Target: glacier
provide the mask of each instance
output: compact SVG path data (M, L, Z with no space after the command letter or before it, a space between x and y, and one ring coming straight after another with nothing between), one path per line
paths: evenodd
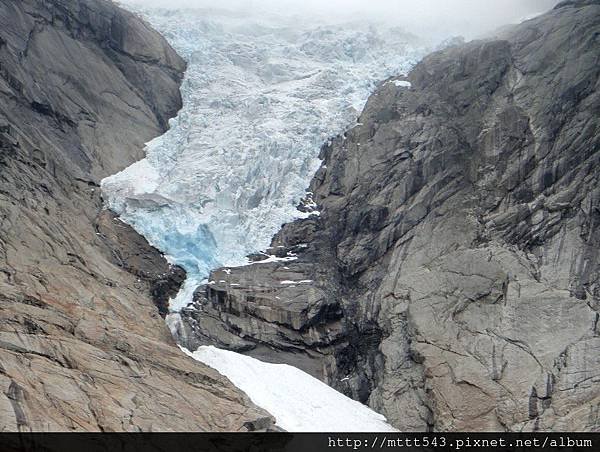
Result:
M266 248L281 225L304 215L296 208L320 162L317 157L322 143L351 125L377 83L391 76L406 73L424 53L424 47L418 39L398 28L368 22L341 23L287 14L283 11L196 9L176 10L160 8L135 7L173 46L189 62L182 88L183 108L171 122L169 131L147 144L145 159L102 181L103 195L109 207L165 254L172 263L180 265L187 271L188 278L178 297L171 301L170 310L176 312L190 301L194 289L204 281L210 270L219 266L234 266L246 263L248 254Z

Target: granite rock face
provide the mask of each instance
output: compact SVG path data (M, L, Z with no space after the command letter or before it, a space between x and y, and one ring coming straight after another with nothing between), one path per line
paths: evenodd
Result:
M327 143L322 150L323 165L311 183L311 194L321 214L284 226L266 254L290 260L267 259L242 268L215 270L208 286L198 289L194 304L185 309L178 339L191 347L210 342L279 362L293 363L387 416L401 430L600 430L600 284L600 184L600 0L563 2L546 14L501 32L498 37L454 46L427 56L405 79L391 79L381 84L368 102L355 127Z
M176 292L185 276L180 268L170 268L159 252L103 208L98 184L100 180L143 157L143 143L165 131L168 120L182 106L178 88L186 65L167 43L141 20L104 0L0 0L0 431L94 430L115 431L186 430L248 430L268 427L274 421L221 375L180 353L161 317L169 296Z

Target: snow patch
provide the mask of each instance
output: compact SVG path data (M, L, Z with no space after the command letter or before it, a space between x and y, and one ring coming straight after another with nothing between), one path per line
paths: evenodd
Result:
M274 255L270 255L268 258L258 261L248 262L249 265L261 264L277 262L288 262L293 261L298 259L298 257L296 256L278 257Z
M403 87L408 88L412 87L412 86L411 82L407 81L395 80L394 79L391 83L395 85L397 87Z
M311 283L314 281L310 280L302 280L298 281L288 280L284 280L279 283L283 285L302 284Z
M288 365L266 363L247 356L209 346L203 346L193 353L183 348L184 352L193 358L213 368L226 377L236 386L247 394L253 402L273 415L276 419L276 424L289 432L319 432L323 431L344 432L391 432L396 430L386 422L386 418L362 404L343 395L319 380L296 368Z

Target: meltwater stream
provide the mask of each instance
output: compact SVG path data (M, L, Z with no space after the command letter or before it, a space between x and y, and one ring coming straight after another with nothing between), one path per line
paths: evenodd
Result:
M147 144L145 159L104 180L102 186L108 205L175 263L185 268L189 278L177 299L171 301L171 311L177 311L191 301L191 294L214 267L244 264L249 253L266 248L281 225L302 215L296 207L319 164L317 157L321 144L353 123L376 83L392 75L405 74L423 53L416 39L399 29L362 22L331 25L317 19L247 11L237 13L212 9L190 10L144 9L139 12L161 32L189 64L182 88L184 106L168 132Z

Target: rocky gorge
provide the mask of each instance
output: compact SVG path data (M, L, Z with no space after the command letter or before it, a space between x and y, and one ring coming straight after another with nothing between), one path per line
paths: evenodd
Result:
M187 307L168 316L174 339L165 324L170 301L180 290L187 274L105 206L100 182L144 157L144 143L164 133L182 105L180 88L187 63L142 19L107 0L0 0L0 401L1 431L277 431L276 419L215 370L187 356L177 345L192 351L207 345L298 368L385 416L400 431L598 431L600 427L600 255L600 152L600 0L566 0L545 14L498 31L492 37L465 43L458 39L426 57L405 76L399 74L379 83L353 127L322 145L320 166L299 206L305 218L283 225L268 249L251 255L249 266L215 268Z
M251 265L213 270L208 283L196 291L193 303L182 311L176 339L190 350L209 343L268 361L295 365L386 416L391 425L403 431L597 431L600 425L599 250L600 192L598 188L600 149L600 0L567 0L541 16L501 30L492 38L455 45L427 56L405 77L394 77L379 84L354 127L321 147L322 165L312 181L302 209L314 210L314 215L283 226L267 251L253 256Z

